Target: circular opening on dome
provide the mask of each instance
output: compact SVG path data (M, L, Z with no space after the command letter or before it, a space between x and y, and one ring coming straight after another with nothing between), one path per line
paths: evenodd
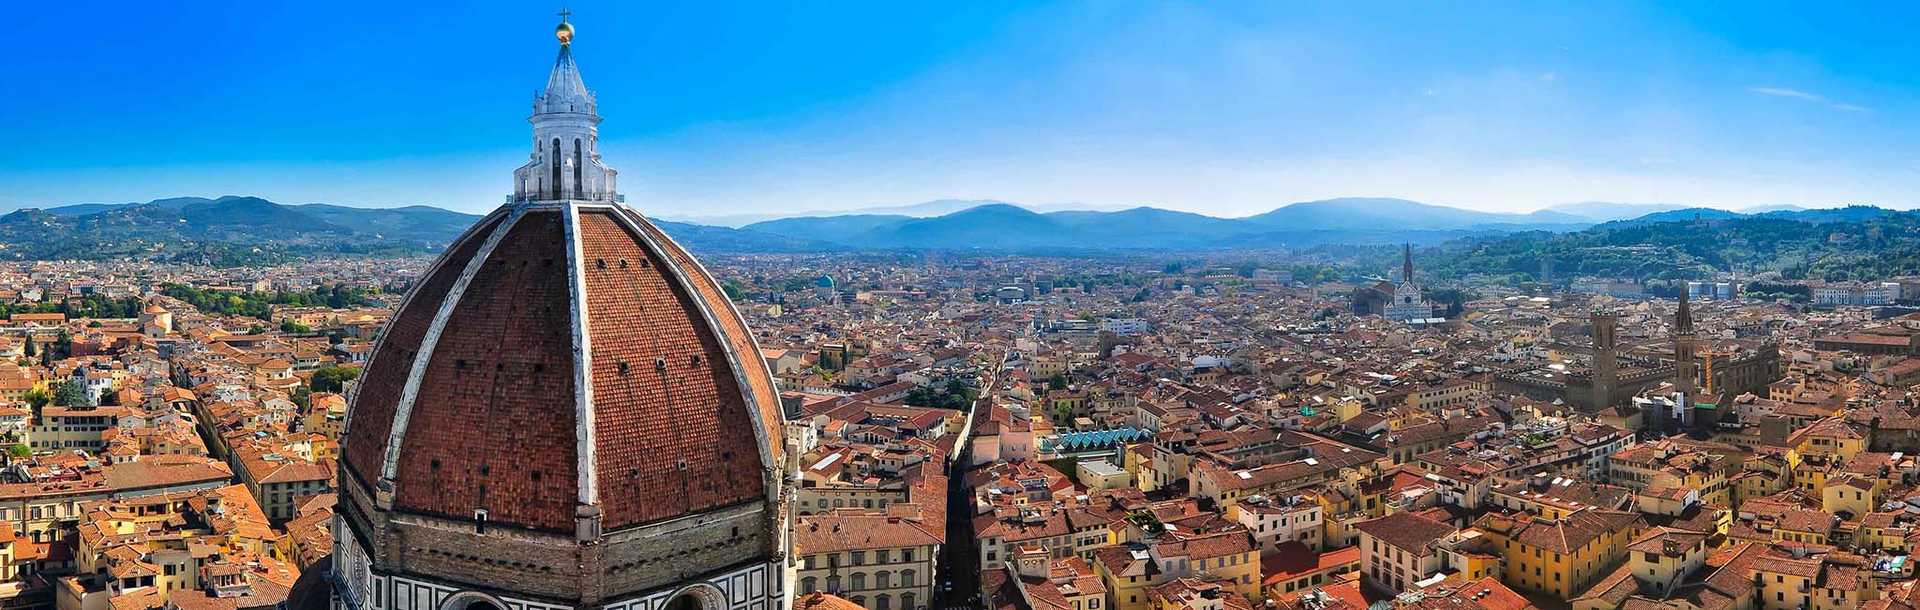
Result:
M726 594L716 587L704 583L685 588L673 595L662 610L720 610L728 607Z
M505 610L505 606L496 598L483 593L469 591L459 593L445 599L439 606L440 610Z
M667 606L667 610L703 610L700 604L694 595L682 595L673 599Z

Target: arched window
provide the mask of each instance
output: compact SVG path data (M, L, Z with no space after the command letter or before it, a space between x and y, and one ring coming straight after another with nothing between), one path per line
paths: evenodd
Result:
M863 596L855 596L849 599L857 605L864 607L866 606L866 598Z
M903 587L910 587L915 586L915 571L911 569L905 569L900 572L900 585Z
M583 152L581 140L576 138L574 142L573 161L573 183L576 194L586 193L585 184L583 178Z
M884 589L890 587L891 583L891 574L886 571L880 571L875 574L876 588Z
M837 593L842 590L840 577L836 575L830 575L826 581L826 588L827 592Z
M817 590L816 586L817 582L815 577L809 576L801 579L802 593L812 593Z
M866 583L865 574L856 572L850 576L850 586L851 590L862 590L866 588Z
M891 599L889 595L885 594L876 595L875 601L874 610L891 610Z
M551 198L556 200L562 198L562 168L561 141L558 137L552 139L552 149L554 153L550 157L550 167L551 181L553 188L551 192Z
M900 606L901 610L917 610L915 603L916 599L914 594L910 592L901 594L901 599Z

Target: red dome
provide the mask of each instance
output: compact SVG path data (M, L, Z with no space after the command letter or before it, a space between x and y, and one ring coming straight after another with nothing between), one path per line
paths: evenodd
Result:
M769 498L771 467L780 463L781 422L774 384L748 329L717 284L693 258L643 217L619 205L511 204L496 211L455 242L408 296L377 345L351 409L344 444L346 470L366 487L392 491L392 510L467 520L483 509L489 522L557 532L575 532L577 515L599 513L602 527L612 530Z

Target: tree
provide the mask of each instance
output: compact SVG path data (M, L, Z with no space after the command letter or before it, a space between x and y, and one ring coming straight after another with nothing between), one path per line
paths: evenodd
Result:
M284 333L295 334L304 334L312 332L312 328L295 320L289 318L282 321L280 327L280 331Z
M1068 388L1068 381L1064 374L1055 374L1047 380L1049 390L1059 391Z
M23 459L32 457L32 450L28 445L17 443L8 447L7 451L9 456L16 459Z
M309 383L314 392L339 392L347 381L352 381L360 375L360 369L335 366L328 366L316 370Z
M81 406L89 404L87 389L80 382L73 380L68 380L60 383L56 389L53 398L54 404L61 406Z
M53 400L53 396L42 388L32 388L23 393L22 400L28 403L36 419L40 417L42 409Z

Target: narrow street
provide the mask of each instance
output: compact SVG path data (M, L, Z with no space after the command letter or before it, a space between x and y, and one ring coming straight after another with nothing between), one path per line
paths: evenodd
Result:
M979 588L979 564L973 539L971 495L965 484L965 468L970 452L965 447L955 449L959 458L950 472L949 482L946 537L947 543L942 546L939 568L940 590L936 593L934 607L941 609L976 608L978 604L976 596Z
M971 490L966 487L966 475L971 458L971 434L977 427L977 418L989 417L982 405L989 404L999 381L1001 372L1011 352L1002 354L968 414L968 422L950 457L948 472L949 480L946 537L946 543L942 546L939 567L939 581L932 607L940 610L980 608L979 591L979 562L973 536Z

